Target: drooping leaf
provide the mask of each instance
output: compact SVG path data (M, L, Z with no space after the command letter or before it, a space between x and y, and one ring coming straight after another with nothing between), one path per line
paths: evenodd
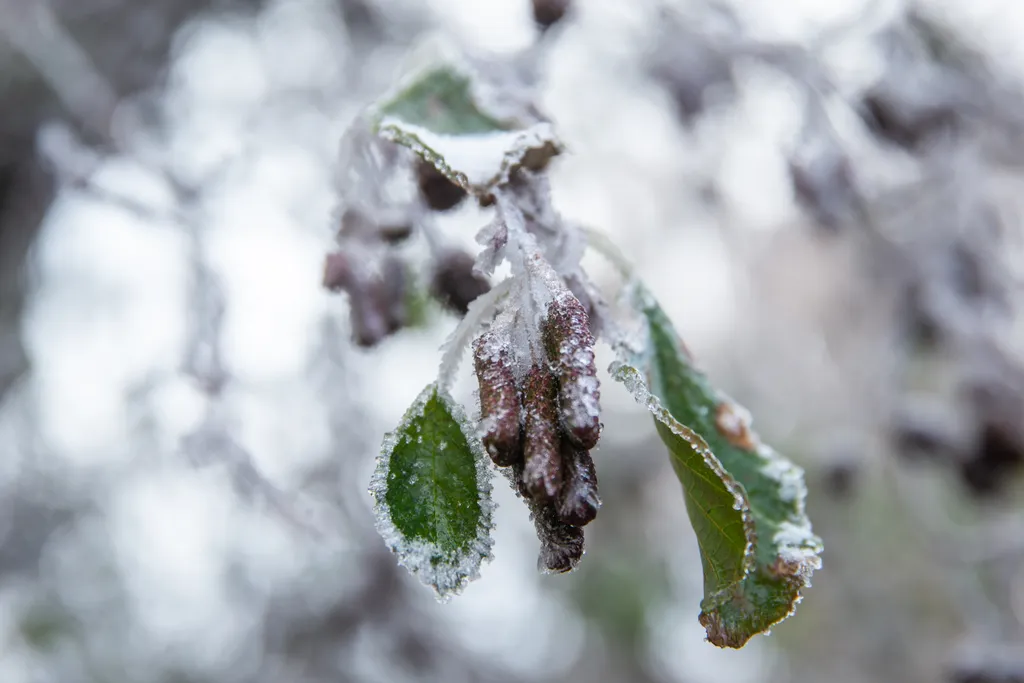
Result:
M469 76L450 66L438 66L422 74L394 97L379 106L379 113L385 117L391 117L411 125L415 125L440 135L467 135L506 130L509 126L481 110L473 96Z
M671 453L673 467L682 484L688 512L698 538L705 577L705 591L700 618L712 643L721 647L741 647L752 637L791 615L814 570L820 567L821 540L813 534L803 506L806 493L802 470L762 443L751 429L747 412L712 386L696 367L665 314L648 292L637 286L632 300L646 325L646 345L638 351L621 346L613 372L654 415L658 432Z
M390 549L398 555L399 562L426 584L434 588L439 599L446 600L461 591L468 582L478 577L481 563L491 558L491 487L486 459L474 427L468 421L463 411L444 390L432 384L425 389L406 413L398 428L386 435L371 484L378 529Z
M413 150L459 186L479 196L486 196L494 186L506 181L513 170L521 166L536 170L543 167L551 157L560 152L562 148L550 124L543 121L502 120L488 112L486 106L475 93L470 75L450 64L442 64L421 72L402 90L377 106L374 118L377 133L386 139Z

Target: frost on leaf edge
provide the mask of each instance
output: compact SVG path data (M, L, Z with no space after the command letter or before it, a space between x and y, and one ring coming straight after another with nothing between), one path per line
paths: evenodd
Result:
M806 510L807 489L804 470L763 442L752 428L749 412L719 389L710 386L716 405L729 407L733 417L743 424L736 425L745 437L753 440L748 451L762 459L761 473L776 484L780 493L789 489L790 495L782 498L794 504L798 525L786 519L777 525L771 537L763 542L773 551L773 562L766 567L768 577L786 582L791 593L787 611L757 631L740 634L731 633L721 620L720 610L736 598L746 582L755 580L762 568L759 563L757 525L744 486L724 466L700 434L678 422L650 391L641 371L633 366L644 365L644 352L637 352L636 346L646 350L649 344L623 338L613 345L617 358L609 369L615 379L623 383L638 402L648 408L659 422L695 447L732 492L737 489L744 503L743 515L748 541L743 563L744 575L742 579L704 598L700 621L707 629L709 641L721 647L741 647L756 633L767 633L771 627L793 615L803 598L803 590L811 586L812 573L821 568L822 541L813 531ZM623 297L644 320L643 330L649 335L648 308L660 308L653 294L634 279L624 288Z
M725 468L699 433L677 421L662 404L659 398L651 393L641 372L630 362L623 359L622 348L616 350L619 359L610 364L609 371L614 379L624 385L636 401L650 412L655 419L688 444L704 461L734 497L733 509L741 513L746 541L742 565L743 575L734 583L721 589L718 593L726 593L739 584L752 572L756 564L756 536L755 525L745 490Z
M549 121L537 120L527 123L504 119L494 115L473 87L474 81L481 77L451 52L433 58L406 74L393 89L370 107L370 118L373 132L383 139L411 150L458 186L479 197L487 196L493 188L509 182L513 170L525 165L535 169L543 167L550 158L564 152L564 146ZM469 96L473 105L481 114L493 118L497 126L493 131L458 134L439 133L387 112L388 107L404 95L419 82L439 69L447 69L466 78L470 85ZM465 169L455 168L444 156L437 143L447 138L472 144L492 135L508 136L503 156L491 176L473 182ZM527 159L532 152L535 157Z
M561 152L563 148L549 122L538 122L520 129L498 130L487 133L474 133L456 136L440 134L390 115L376 120L375 131L380 137L388 141L410 149L458 186L477 196L487 195L493 188L509 182L512 171L526 164L528 155L538 152L539 156L530 165L542 166L547 160ZM491 175L485 178L471 180L465 171L452 166L441 151L434 148L440 146L433 140L456 139L465 145L474 144L474 137L479 141L491 136L506 136L509 140L500 162Z
M404 414L396 428L385 434L370 483L369 491L374 500L374 513L376 529L390 551L396 555L399 566L404 567L424 584L432 588L438 601L444 603L462 592L468 583L479 578L482 563L493 559L493 512L497 505L492 499L491 467L475 427L468 418L463 407L452 398L450 394L436 383L431 383L424 388ZM426 541L408 538L394 525L386 499L391 454L403 432L413 420L423 415L426 405L434 395L444 404L462 432L474 459L480 518L477 523L477 533L466 551L454 556L444 551L445 563L432 565L429 558L436 547Z

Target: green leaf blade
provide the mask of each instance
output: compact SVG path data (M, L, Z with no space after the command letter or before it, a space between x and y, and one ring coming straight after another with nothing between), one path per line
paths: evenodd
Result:
M453 182L478 196L485 196L496 186L505 182L516 168L525 167L536 170L546 165L550 158L563 150L549 122L540 121L520 121L500 118L491 114L474 90L472 76L451 64L444 63L417 73L405 88L375 107L375 131L385 139L410 149L434 166Z
M469 135L510 129L511 125L500 121L481 110L473 97L470 78L448 66L439 66L423 73L399 93L379 106L380 117L391 117L442 135Z
M468 582L478 577L480 564L491 557L491 515L493 507L488 465L474 427L469 423L460 407L440 388L430 384L409 409L398 428L385 437L370 489L374 498L378 530L400 562L424 583L434 588L439 598L445 600L460 592Z
M648 334L646 347L640 355L619 349L623 360L614 371L620 381L632 371L632 383L642 382L642 391L632 390L635 396L653 410L660 436L672 454L672 463L684 490L688 512L698 538L705 575L705 594L700 621L706 627L709 640L720 647L741 647L752 637L792 614L802 589L810 584L811 573L820 566L821 541L813 533L804 509L806 491L801 470L760 441L751 428L747 411L713 388L693 365L688 353L664 312L647 292L638 287L633 302L645 321ZM716 486L707 477L719 476L723 486L736 495L737 507L732 516L721 509L722 494L718 491L717 520L708 504L715 500ZM713 525L734 520L736 515L742 517L746 546L741 548L734 532L726 536ZM687 447L702 458L684 453ZM647 391L652 398L641 400Z

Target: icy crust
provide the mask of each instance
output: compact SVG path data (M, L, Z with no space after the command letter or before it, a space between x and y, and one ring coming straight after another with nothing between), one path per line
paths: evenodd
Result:
M695 450L706 451L705 459L720 478L743 493L752 546L748 546L744 559L745 575L739 584L705 593L700 621L706 627L709 641L721 647L741 647L753 636L792 615L814 571L820 568L821 540L813 532L805 510L806 489L803 470L760 441L752 427L749 413L726 395L712 388L693 363L667 318L649 292L633 282L632 306L645 322L638 338L624 340L615 346L620 360L612 369L617 380L625 382L640 402L649 407L660 423L695 446ZM654 397L640 372L634 366L644 368L663 396ZM676 430L676 413L690 425L682 429L696 437L692 439Z
M423 583L433 588L439 602L446 602L462 591L468 582L479 578L481 563L493 559L492 518L496 504L492 501L491 469L475 428L463 410L446 391L434 383L425 388L406 412L397 428L385 435L370 484L369 491L374 500L376 527L389 549L396 554L400 565L405 567ZM433 401L439 402L451 423L442 427L457 426L468 447L468 453L455 453L456 457L472 457L479 510L475 528L476 534L464 543L447 545L411 535L397 525L388 503L393 453L400 442L414 440L419 444L442 450L456 450L446 440L437 438L438 431L425 423L427 407ZM452 540L443 530L446 522L435 506L424 504L415 511L422 514L420 522L435 526L439 539ZM454 502L458 509L464 509L463 503ZM435 489L431 492L436 496L440 490Z
M746 541L743 552L742 569L733 580L726 583L726 587L730 588L741 580L753 568L755 561L755 526L745 491L727 471L711 450L704 439L696 432L675 420L658 398L651 393L640 371L626 360L621 349L616 349L620 359L612 363L609 370L614 379L624 385L638 403L650 411L656 420L689 445L693 452L700 456L705 464L723 484L726 489L733 497L733 510L737 511L743 526Z
M521 453L520 430L520 399L510 351L491 330L480 335L473 344L475 370L478 380L478 394L481 416L480 429L485 450L497 466L513 465Z
M595 341L589 330L589 319L583 306L575 296L566 291L549 304L543 330L543 337L548 357L557 368L560 385L560 398L561 420L567 436L579 448L590 449L596 446L600 433L600 388L596 373L595 357L593 349Z
M542 168L550 158L560 152L562 148L551 124L547 122L539 122L519 130L496 130L485 132L458 134L442 134L392 116L383 116L378 126L378 134L385 139L413 150L456 184L477 195L486 195L496 186L507 183L511 172L519 166Z
M499 283L487 292L471 302L465 315L443 344L441 348L442 356L439 368L438 383L442 390L449 388L454 381L462 356L473 338L485 323L495 316L500 301L508 295L513 283L509 278Z

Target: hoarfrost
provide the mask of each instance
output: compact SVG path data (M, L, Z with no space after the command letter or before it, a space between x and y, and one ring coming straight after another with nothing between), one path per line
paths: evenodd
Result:
M512 169L521 164L531 150L550 149L552 154L559 148L553 128L549 122L539 122L520 130L498 130L490 132L454 135L441 134L392 116L385 116L380 122L379 133L383 138L410 148L432 163L455 182L471 192L481 193L496 185L506 182Z
M755 563L754 528L754 521L744 492L713 453L704 439L691 429L679 423L650 391L638 370L623 359L619 359L613 362L609 368L613 378L622 383L633 396L636 401L650 411L656 419L667 427L676 435L688 443L704 460L709 467L723 482L727 490L732 494L734 501L733 509L741 512L745 530L746 542L744 553L744 574L749 573ZM619 348L617 352L622 355L623 349Z
M785 521L781 523L773 536L772 540L777 549L778 560L772 570L779 574L784 574L790 576L798 576L803 579L805 586L810 586L810 577L813 572L821 567L821 559L819 554L821 550L821 542L806 521L800 524Z
M762 446L758 451L767 461L761 469L763 474L778 484L778 497L785 502L803 501L807 493L803 470L778 455L775 451L766 446Z
M478 255L475 264L475 270L484 275L492 275L497 266L505 256L505 250L508 240L508 229L506 223L500 216L496 216L489 224L480 229L476 237L476 242L484 247Z
M493 559L492 519L496 504L492 501L491 469L474 426L470 421L461 406L441 387L431 384L424 389L407 411L397 428L385 435L370 484L369 491L374 500L374 513L377 530L390 550L396 554L399 565L405 567L423 583L432 587L439 602L445 603L463 590L468 582L479 578L481 563ZM462 553L453 553L421 539L408 538L395 526L386 498L392 453L403 433L408 431L415 420L423 416L427 404L435 393L452 418L459 426L473 455L480 512L476 536Z
M488 318L495 315L498 303L510 290L513 281L506 279L470 303L466 314L442 346L442 358L439 369L438 384L441 389L447 390L452 384L463 353L476 333Z

